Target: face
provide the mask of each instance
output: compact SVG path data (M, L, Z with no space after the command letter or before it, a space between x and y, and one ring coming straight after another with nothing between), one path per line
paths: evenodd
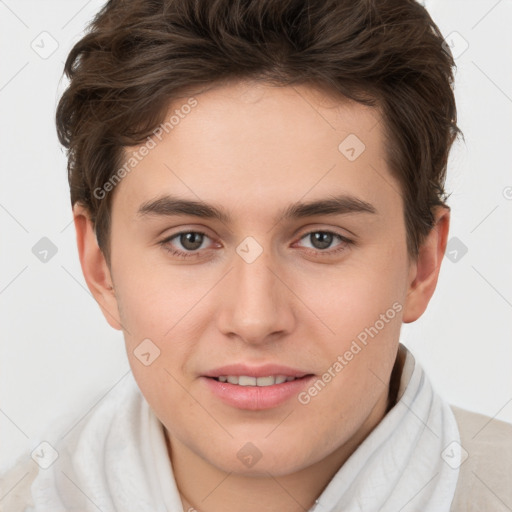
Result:
M193 108L182 108L189 98L174 104L166 119L179 109L179 122L152 138L149 151L115 188L112 205L111 244L111 276L131 367L140 389L167 430L171 442L224 471L285 475L315 464L356 441L361 432L380 420L386 409L389 377L395 358L412 266L408 258L400 187L386 166L383 126L376 111L307 86L279 87L240 82L214 88L194 96Z

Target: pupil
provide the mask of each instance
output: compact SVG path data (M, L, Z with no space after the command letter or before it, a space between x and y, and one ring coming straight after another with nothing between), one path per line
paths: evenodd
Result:
M333 236L332 234L324 232L317 232L312 235L313 238L312 241L313 246L318 249L323 249L327 248L331 245Z
M180 235L180 242L183 246L185 248L189 250L194 250L198 249L201 245L203 240L203 235L199 233L187 233Z

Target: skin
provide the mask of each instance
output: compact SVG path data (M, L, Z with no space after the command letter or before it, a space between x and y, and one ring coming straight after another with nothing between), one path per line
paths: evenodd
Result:
M399 183L391 174L384 159L385 138L378 111L308 86L276 87L248 82L217 86L195 96L198 104L113 190L110 268L97 244L87 210L76 204L74 210L79 256L86 281L111 327L123 330L129 361L142 393L164 425L175 477L183 498L184 511L192 507L203 512L238 511L242 503L246 512L266 510L297 511L311 507L330 479L387 412L390 377L397 351L401 324L419 319L434 292L448 235L450 210L441 207L435 212L436 224L422 245L417 260L407 254L405 224ZM223 403L209 391L200 378L204 372L229 363L280 363L321 376L366 328L373 325L396 302L402 310L305 406L294 397L278 408L256 411L242 410ZM347 213L274 221L275 215L292 203L324 199L337 194L350 194L374 205L376 213ZM223 207L231 217L230 222L186 216L137 215L139 206L166 193ZM183 230L207 233L195 257L183 258L170 254L160 242ZM367 147L355 161L349 161L337 148L348 134L355 134ZM142 365L133 350L147 337L160 349L160 356L149 366ZM260 256L249 265L235 249L249 235L264 249ZM248 441L255 445L263 457L248 469L236 455ZM308 233L331 231L354 241L346 245L336 237L323 250ZM177 236L165 246L188 252Z

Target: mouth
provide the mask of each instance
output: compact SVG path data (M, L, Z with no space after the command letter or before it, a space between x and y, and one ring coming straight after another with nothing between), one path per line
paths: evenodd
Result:
M280 375L272 375L261 377L256 377L243 375L237 376L238 375L229 376L210 377L220 382L241 386L250 386L265 387L293 381L303 377L299 377Z
M201 379L215 398L234 408L255 411L279 407L295 397L309 384L315 375L298 370L284 367L265 367L255 368L235 366L219 368L207 375L203 375Z

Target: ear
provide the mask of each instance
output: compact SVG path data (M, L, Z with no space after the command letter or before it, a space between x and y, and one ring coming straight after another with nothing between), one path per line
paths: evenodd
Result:
M75 204L73 210L75 229L80 262L83 274L88 287L101 309L107 321L114 329L121 330L121 325L117 300L116 298L110 271L102 251L99 247L93 225L88 210L79 204Z
M419 252L417 260L411 264L409 275L409 284L405 304L403 318L404 323L414 322L424 313L436 287L442 261L445 253L449 229L450 217L450 210L446 207L438 207L434 215L435 220L435 224L419 248Z

